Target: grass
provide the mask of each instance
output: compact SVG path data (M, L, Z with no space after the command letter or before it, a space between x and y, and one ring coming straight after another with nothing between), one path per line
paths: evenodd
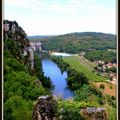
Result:
M94 70L94 67L98 65L97 64L92 62L91 62L84 57L82 56L75 56L75 58L79 60L82 64L86 65L90 70Z
M94 73L93 73L91 69L90 70L88 66L90 65L87 65L87 62L84 63L80 61L77 57L73 56L69 56L71 57L63 57L63 60L66 62L70 64L70 66L79 72L80 72L84 73L89 80L98 81L98 82L103 81L109 80L108 79L108 78L101 76L97 75Z

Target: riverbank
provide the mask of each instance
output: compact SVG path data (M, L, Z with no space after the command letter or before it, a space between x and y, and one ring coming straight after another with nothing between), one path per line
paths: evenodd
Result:
M107 114L107 119L110 120L111 118L114 119L116 115L115 113L116 107L116 97L107 95L108 94L103 94L102 91L99 90L101 89L94 86L92 84L88 84L91 82L94 82L90 80L89 79L89 83L85 83L81 84L83 81L83 79L79 78L77 74L75 73L79 72L74 68L74 69L71 68L72 66L64 61L62 60L65 58L71 58L69 57L54 57L54 60L53 59L51 60L55 61L60 68L64 70L67 70L69 74L69 76L67 80L68 84L72 90L73 90L75 94L73 99L66 100L60 101L58 99L58 104L59 108L67 112L65 113L71 114L69 113L74 112L70 115L73 117L76 113L76 117L78 115L77 119L78 117L79 119L80 114L78 114L78 111L82 108L78 109L79 104L82 107L90 107L90 105L93 109L93 107L97 108L98 106L104 108ZM68 115L63 115L65 114L61 113L63 116L68 118ZM69 62L74 64L76 64L73 62ZM71 109L71 112L69 112L69 109ZM73 77L73 76L77 76L78 77ZM82 76L82 74L79 75ZM79 81L80 79L81 81L81 82ZM72 106L71 108L69 107ZM79 67L79 64L78 65Z
M42 65L43 71L45 76L49 77L54 87L53 91L52 89L52 94L53 96L57 96L62 98L65 99L71 97L69 98L73 97L73 92L69 89L67 85L66 80L68 76L67 71L64 71L63 74L61 70L57 65L57 64L48 58L47 59L43 59L42 61Z
M109 79L107 78L102 76L96 75L96 74L92 72L93 71L87 68L89 67L85 65L87 64L82 63L84 62L79 61L79 58L78 60L76 56L72 56L70 57L63 57L63 60L67 63L73 68L77 71L81 72L86 75L86 76L89 80L96 81L105 81Z

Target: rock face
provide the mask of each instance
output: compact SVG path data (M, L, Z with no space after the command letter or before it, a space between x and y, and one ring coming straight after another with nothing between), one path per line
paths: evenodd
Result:
M33 68L34 66L34 51L31 46L26 34L24 30L20 27L16 21L12 21L4 20L3 24L3 28L4 40L9 40L7 39L13 40L16 45L16 46L20 48L19 55L17 56L24 58L24 63L28 65L29 67ZM6 45L5 48L7 47ZM9 49L8 47L7 49ZM14 57L16 57L15 55Z
M48 96L43 96L39 97L37 102L33 110L32 119L33 120L54 120L55 119L55 115L57 104L55 100L53 100L53 97L46 95Z
M105 109L100 107L96 108L86 108L81 110L81 113L86 120L107 120L106 115Z

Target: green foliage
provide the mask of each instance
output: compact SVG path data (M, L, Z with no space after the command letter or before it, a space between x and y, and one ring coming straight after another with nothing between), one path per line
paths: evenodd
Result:
M116 73L117 72L117 68L115 67L111 67L113 68L108 68L104 71L109 73L112 72Z
M10 69L11 68L15 71L22 71L29 72L26 68L24 64L22 64L17 60L14 58L6 58L8 59L4 59L5 69L5 72L9 70L6 70L7 69L9 69L5 67L8 67L8 65Z
M117 120L117 112L116 108L111 107L113 106L105 105L107 113L107 119L110 120Z
M81 88L75 91L75 95L74 100L77 101L82 101L89 102L87 101L94 102L95 101L100 104L103 104L103 99L104 101L102 93L96 89L90 86L91 85L84 84Z
M95 50L93 49L99 50L116 49L116 36L114 35L101 33L89 32L84 32L82 33L73 33L64 35L49 37L45 39L44 39L43 45L44 49L54 51L64 52L71 53L78 53L82 51ZM43 40L39 39L42 41L43 41Z
M34 58L34 67L36 75L42 83L42 85L46 88L51 89L52 87L52 83L49 77L44 76L44 74L42 68L42 63L40 58L37 53L35 53Z
M92 72L90 69L91 68L88 68L87 64L80 63L82 62L78 60L80 59L77 59L77 57L73 56L69 57L63 57L63 60L70 65L70 67L74 69L78 72L82 72L87 78L88 80L99 81L104 81L108 79L108 78L102 76L98 76L97 74Z
M61 118L63 120L84 120L84 119L81 115L80 111L82 108L89 107L97 107L100 105L96 102L94 101L92 102L91 102L87 101L89 102L82 101L78 102L80 101L68 100L64 100L62 101L58 101L58 114L59 118Z
M79 89L81 86L82 85L86 83L87 84L88 83L88 79L86 77L82 72L78 72L74 69L72 69L68 66L71 66L66 62L63 61L62 57L51 56L51 59L55 62L56 62L59 67L60 67L62 71L67 71L68 75L68 78L66 80L67 83L70 88L74 90Z
M11 54L12 57L16 58L16 59L23 60L23 57L21 56L21 52L20 52L22 50L22 47L21 44L19 44L19 42L16 41L11 39L6 39L4 40L4 49L9 51L9 56ZM6 54L5 54L6 55ZM7 57L7 56L6 57Z
M69 64L63 61L62 56L58 57L59 56L50 56L51 59L56 63L57 63L57 64L61 69L61 71L65 71L69 66Z
M116 108L116 98L113 96L111 96L107 94L104 96L105 102L105 104L107 104L112 107L115 108Z
M11 54L7 51L5 49L5 54L6 56L4 58L4 105L4 119L7 120L29 120L31 119L33 103L40 95L44 95L49 93L43 88L41 84L38 86L34 84L34 80L38 79L37 77L33 76L30 75L28 69L22 64L17 60L15 58L11 58Z
M32 106L33 106L31 101L27 101L22 98L21 96L15 95L16 96L12 96L5 102L4 109L4 119L7 120L30 120L32 116L31 117L32 113Z
M34 85L33 81L37 79L36 77L33 77L23 71L21 72L17 72L13 71L12 73L6 75L5 78L5 88L4 86L5 92L4 90L5 94L4 92L5 96L5 101L11 97L11 96L20 95L18 96L23 96L24 99L29 100L33 100L38 99L36 98L40 95L42 95L46 94L46 92L43 88L42 86L36 87L38 86Z
M32 116L32 112L34 104L32 103L41 95L45 95L50 93L40 84L36 85L34 80L38 80L38 78L30 74L31 69L25 64L24 63L25 59L23 55L21 54L22 48L19 43L18 41L15 41L11 39L8 39L4 41L4 119L7 120L30 120ZM44 82L45 80L47 84L50 83L45 79L47 78L43 76L39 76L41 80L43 78ZM35 70L39 70L39 73L41 72L42 74L42 69L40 69L40 64L37 62L39 69L38 68ZM37 71L35 71L37 75L38 74ZM47 88L49 86L47 85L46 85ZM37 61L38 59L40 63L40 61L38 58Z
M68 100L64 100L62 101L58 101L58 107L60 111L60 108L64 108L68 109L66 108L70 109L73 108L79 110L82 108L89 107L99 107L100 105L95 101L89 102L91 101L85 102L87 101L80 101Z
M77 65L76 63L78 62L76 59L76 57L63 57L63 59L65 62L62 61L62 57L54 57L54 62L55 62L61 67L59 68L64 68L68 73L68 78L66 80L67 83L70 88L74 90L74 99L69 101L62 101L57 103L59 104L58 111L58 116L62 119L69 120L69 119L71 120L76 119L74 120L81 119L81 120L83 119L79 111L80 111L81 108L88 107L96 107L101 106L103 107L106 103L110 106L114 108L116 107L116 102L114 98L115 97L106 96L105 98L102 94L98 89L91 85L89 85L88 80L85 76L78 68L80 68L80 61ZM115 114L114 112L112 113L111 111L111 114ZM103 78L100 75L101 79ZM88 75L88 73L86 70L85 73L86 71ZM103 89L103 84L102 87ZM63 64L65 65L62 65ZM83 69L82 70L83 72Z
M7 120L30 120L31 118L34 102L40 95L45 95L50 93L44 88L50 89L52 85L49 78L44 76L43 72L42 67L41 59L39 58L37 54L35 54L34 59L35 72L36 78L35 76L31 76L28 67L23 63L27 63L27 56L26 58L22 55L22 51L24 47L24 43L25 41L21 39L20 41L10 39L6 39L5 41L4 39L4 119ZM88 76L85 75L79 71L70 68L70 64L63 61L62 57L58 58L54 57L52 59L56 62L61 69L62 71L67 70L68 72L68 77L67 82L70 87L74 90L76 90L75 93L75 99L72 101L58 101L58 116L61 116L63 120L84 120L81 115L80 113L80 109L86 107L98 107L101 103L102 105L102 99L101 101L102 95L94 88L92 88L85 84L88 84ZM113 48L115 49L116 42L115 41L115 36L111 35L99 34L99 35L95 33L84 33L78 34L80 33L77 33L73 34L54 37L50 40L44 42L43 47L47 49L48 50L56 50L62 52L74 53L78 53L83 50L87 51L87 49L104 49ZM115 116L116 99L113 97L107 96L104 98L109 106L106 107L110 115L109 119L112 120ZM19 33L19 32L15 34L20 36L24 39L25 38L25 34ZM35 80L38 80L39 77L40 82L39 84L35 85ZM89 71L83 68L82 71L86 71L89 76ZM73 62L73 63L77 65L78 66L74 68L80 68L77 64ZM100 80L95 75L96 79ZM115 56L112 53L111 55ZM116 60L114 59L112 58L112 60Z
M37 56L39 55L35 54L34 57L34 66L35 72L38 78L41 79L39 78L43 77L42 64L41 59L40 61L40 57Z
M100 84L100 89L105 89L105 85L104 84Z
M111 84L109 87L111 89L113 89Z
M59 115L62 120L85 120L81 115L79 111L80 110L73 109L75 108L70 109L66 108L68 109L63 109L63 110L59 112Z
M116 52L114 52L106 50L95 50L97 51L92 51L88 52L85 54L85 58L86 58L91 61L95 61L100 60L107 62L116 62L117 57L116 56ZM100 63L100 65L101 65L101 64Z
M66 80L68 85L71 89L76 90L80 88L83 84L87 84L88 82L88 80L84 74L80 72L80 73L73 69L69 68L67 70L68 74L68 78Z

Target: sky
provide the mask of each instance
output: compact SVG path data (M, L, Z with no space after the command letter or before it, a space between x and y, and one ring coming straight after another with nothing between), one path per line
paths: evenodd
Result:
M15 20L25 31L29 36L32 35L57 35L69 33L78 32L99 32L116 34L116 10L117 12L116 4L117 0L4 0L3 4L4 8L3 19L11 20Z

